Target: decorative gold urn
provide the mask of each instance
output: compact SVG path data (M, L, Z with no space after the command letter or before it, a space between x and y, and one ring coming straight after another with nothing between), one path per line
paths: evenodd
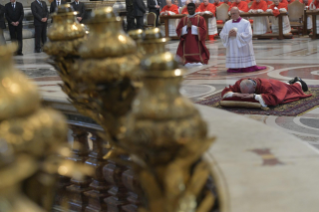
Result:
M202 189L209 176L209 170L206 163L201 160L202 155L209 147L215 138L207 138L207 128L199 113L193 104L187 99L182 96L179 91L184 70L179 68L178 64L175 60L175 55L165 51L165 44L167 40L163 39L160 34L159 29L153 29L145 31L145 39L143 43L147 50L151 49L154 53L144 58L141 63L141 70L140 74L144 86L140 91L137 97L134 101L132 111L130 115L131 119L127 127L128 133L121 146L124 149L130 154L132 159L135 163L135 169L147 199L147 207L143 211L157 212L202 211L209 211L214 203L214 194ZM204 196L201 200L200 196Z

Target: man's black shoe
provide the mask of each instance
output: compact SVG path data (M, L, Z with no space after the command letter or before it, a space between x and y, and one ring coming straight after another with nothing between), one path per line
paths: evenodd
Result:
M302 86L302 90L305 92L308 91L308 87L306 83L299 77L295 77L295 78L289 81L289 84L293 84L297 82L300 82Z

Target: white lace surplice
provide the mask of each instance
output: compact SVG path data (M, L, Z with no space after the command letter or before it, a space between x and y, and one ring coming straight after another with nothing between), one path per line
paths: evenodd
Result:
M268 17L249 17L254 21L253 24L253 34L255 35L259 35L267 33L268 27L268 21L269 23ZM260 9L257 10L258 13L262 13L264 11ZM251 12L253 12L253 10L248 11Z
M220 34L220 37L223 43L224 47L226 47L226 68L245 68L250 67L256 65L253 48L252 41L252 32L250 22L246 20L242 19L239 23L234 23L230 20L226 22ZM237 28L237 37L228 37L229 31L234 28Z
M214 35L218 33L217 28L217 26L216 17L211 17L213 18L209 18L208 21L208 35ZM213 14L209 11L205 11L204 13L209 14Z
M283 16L282 18L283 24L282 22L283 26L283 34L287 34L290 33L291 29L291 28L288 16ZM275 33L279 33L279 29L278 20L280 19L274 16L270 16L269 18L272 24L272 32ZM280 9L278 10L282 12L286 12L288 11L284 8L280 8L282 9ZM270 9L268 9L267 12L272 12L272 10Z

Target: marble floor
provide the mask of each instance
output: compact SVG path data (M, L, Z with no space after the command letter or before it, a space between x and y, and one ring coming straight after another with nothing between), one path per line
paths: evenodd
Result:
M182 87L182 93L194 101L202 100L209 96L220 92L226 86L233 83L240 78L250 76L264 78L269 78L281 80L285 82L296 76L300 76L310 85L315 85L319 83L319 40L312 41L308 38L296 38L289 40L253 40L255 55L258 65L268 66L268 70L253 73L233 74L226 73L225 60L226 49L223 46L220 40L206 42L211 55L208 66L195 67L187 69L187 73ZM293 135L319 149L319 106L297 117L276 116L244 115L247 117L284 131ZM42 54L30 54L15 57L16 67L32 78L39 87L41 94L54 99L67 98L59 87L60 80L52 66L46 63L47 55ZM179 42L173 41L166 45L168 50L175 53Z

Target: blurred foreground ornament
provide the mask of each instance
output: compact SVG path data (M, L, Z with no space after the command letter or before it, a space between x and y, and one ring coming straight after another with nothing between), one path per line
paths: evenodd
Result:
M136 99L133 103L133 108L131 114L131 119L128 126L128 133L120 146L130 154L132 159L135 163L135 170L147 198L147 205L145 209L140 211L161 212L172 212L209 211L214 204L215 197L213 193L203 190L204 186L210 175L208 164L201 159L202 155L210 146L215 138L207 138L207 127L194 105L187 99L182 96L179 91L184 70L179 68L178 64L175 60L175 55L165 51L165 44L167 40L162 38L157 28L145 31L145 39L143 43L147 48L151 48L154 53L144 58L141 64L142 69L140 73L144 86L140 91Z
M82 177L86 174L77 168L74 164L66 166L61 150L67 148L66 144L67 138L67 128L65 120L61 114L50 109L44 109L40 107L40 96L35 85L29 80L22 73L15 69L12 57L17 47L16 43L12 43L5 46L0 45L0 62L1 66L0 77L0 94L1 98L0 107L0 142L5 142L12 151L13 162L4 167L4 175L0 166L0 174L2 186L11 186L10 182L16 186L14 195L19 196L19 186L22 182L24 193L36 203L47 211L51 209L54 196L56 179L58 173L63 167L67 167L68 171L63 174L72 177L76 171L81 172ZM13 202L14 211L37 211L36 207L25 199L25 205L20 203L16 207ZM10 207L3 206L0 211L11 211ZM0 159L9 160L1 157ZM1 192L3 195L7 192ZM0 164L4 162L0 160ZM20 179L15 180L16 177Z

